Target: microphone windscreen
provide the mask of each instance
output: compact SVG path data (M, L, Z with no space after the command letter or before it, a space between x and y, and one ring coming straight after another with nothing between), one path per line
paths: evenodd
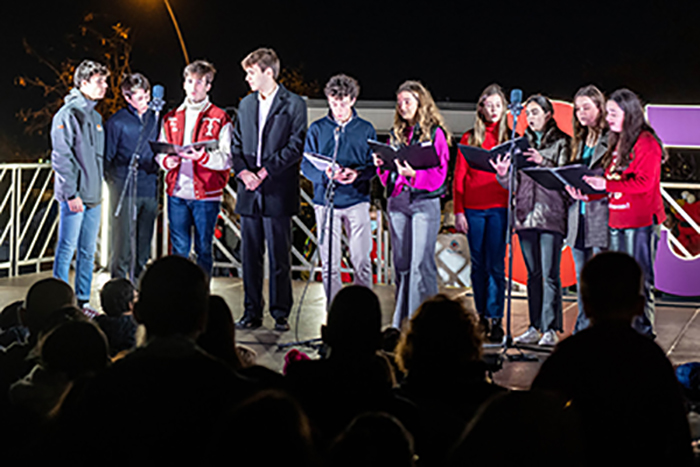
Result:
M522 101L522 90L518 89L513 89L511 92L510 96L510 100L511 104L520 104Z
M163 99L165 91L163 86L161 85L155 85L153 86L152 97L155 99Z

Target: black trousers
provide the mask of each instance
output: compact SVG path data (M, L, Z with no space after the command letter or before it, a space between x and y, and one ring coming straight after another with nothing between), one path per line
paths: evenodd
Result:
M136 259L134 273L134 277L130 278L133 283L137 281L146 264L150 258L155 221L157 215L158 203L156 197L136 197L135 207L137 215L135 224L132 228L131 214L130 209L132 198L125 197L119 217L114 216L121 192L120 188L110 184L111 224L111 242L110 273L112 278L129 278L131 255L131 242L132 236L136 236Z
M245 295L244 304L245 311L244 316L251 319L262 319L264 304L262 291L263 287L264 271L263 259L266 241L268 247L269 267L269 308L271 316L276 319L288 317L293 303L291 279L291 251L292 243L291 216L269 217L258 215L247 216L241 215L241 221L243 282Z

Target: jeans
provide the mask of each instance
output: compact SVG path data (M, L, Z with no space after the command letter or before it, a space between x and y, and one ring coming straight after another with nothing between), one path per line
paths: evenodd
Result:
M136 210L136 223L133 222L131 213L132 197L125 196L119 216L114 216L119 200L121 190L110 185L111 210L110 214L112 222L111 241L110 273L112 278L125 278L129 277L131 265L131 243L134 236L136 242L134 270L134 277L130 278L135 284L151 256L151 246L158 206L157 197L136 197L134 205Z
M599 247L580 248L573 247L571 250L574 261L577 285L577 294L578 312L573 332L573 334L589 327L590 321L584 311L581 295L580 275L584 265L594 256L604 250Z
M315 213L320 240L321 225L325 228L323 244L319 243L324 288L328 302L332 301L333 297L342 287L341 274L340 274L342 230L344 226L348 236L350 255L354 271L354 283L372 289L372 272L370 254L372 248L371 227L369 212L369 203L365 202L345 208L333 208L333 236L329 236L329 227L326 218L327 208L321 205L314 206ZM330 267L330 297L328 293L329 274L328 257L328 243L330 237L332 244L332 263Z
M542 332L551 330L562 331L562 304L560 270L561 250L563 239L563 234L557 232L526 229L518 231L520 243L528 274L527 287L528 302L530 325Z
M71 212L68 206L68 201L60 202L60 216L57 243L53 271L53 276L69 284L69 274L70 264L74 254L76 254L75 289L76 296L79 301L89 301L90 297L96 246L101 217L101 205L89 208L85 206L83 212Z
M596 255L605 250L600 247L585 247L585 219L583 214L579 214L578 231L574 244L571 248L573 258L575 266L576 279L577 285L577 299L578 311L573 333L574 334L589 327L590 321L585 313L581 296L581 289L580 274L586 262Z
M479 315L488 318L502 318L503 314L505 294L505 263L507 216L507 208L492 208L483 210L471 209L465 209L465 215L468 226L467 236L471 260L471 277L475 306Z
M393 326L400 329L403 320L412 316L423 301L438 293L437 276L437 268L435 260L435 250L441 219L440 198L421 199L410 202L410 191L404 190L398 196L388 199L388 209L391 231L391 240L395 274L396 292L396 306L393 318Z
M610 228L610 250L627 253L635 259L641 267L644 278L645 307L643 316L636 316L631 325L641 334L651 337L655 337L654 329L655 317L654 274L654 263L659 236L659 225L651 225L645 227L621 229Z
M191 231L194 226L195 252L198 265L211 277L213 262L212 246L215 227L220 208L220 201L190 200L169 196L168 201L170 237L173 254L189 258L192 244L191 237Z

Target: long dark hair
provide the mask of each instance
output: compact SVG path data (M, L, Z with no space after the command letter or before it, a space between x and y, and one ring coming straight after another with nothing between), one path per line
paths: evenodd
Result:
M646 121L641 101L635 93L627 89L623 88L617 90L610 95L609 99L615 102L624 113L622 129L620 133L611 132L609 139L609 148L603 159L603 166L608 167L611 163L613 159L613 153L617 150L618 157L616 165L616 171L623 171L629 164L630 154L638 138L643 131L650 132L661 146L663 162L667 159L667 154L661 142L655 132Z
M477 113L474 124L474 127L469 138L468 144L471 146L482 147L485 137L485 131L486 123L484 113L484 106L485 100L493 95L498 95L501 99L503 107L503 112L498 123L498 139L497 144L500 144L508 140L507 110L507 102L506 97L501 88L498 84L491 84L482 92L478 100L477 109Z
M540 94L536 94L529 97L525 102L524 107L526 107L530 104L533 103L540 107L545 114L549 113L549 117L546 122L542 130L544 134L547 134L552 127L558 127L558 126L554 118L554 108L552 103L549 98ZM528 124L526 131L534 132L533 131Z
M590 98L598 110L598 118L592 127L583 126L579 121L574 108L573 121L573 134L570 161L575 161L579 156L579 149L586 140L591 131L595 133L596 139L599 139L607 124L605 117L606 116L605 103L605 97L601 91L594 85L588 85L579 89L574 97L574 105L577 98L584 97Z

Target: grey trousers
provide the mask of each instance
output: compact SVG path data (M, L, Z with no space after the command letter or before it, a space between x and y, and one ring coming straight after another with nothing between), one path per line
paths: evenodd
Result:
M369 212L369 202L364 202L350 207L333 209L332 237L329 233L329 221L326 206L314 205L315 214L320 238L321 226L325 229L323 243L319 243L324 290L329 303L342 287L342 283L340 271L342 232L344 226L348 237L350 256L354 271L354 283L372 289L372 272L370 254L372 246L371 231L371 224ZM332 241L332 263L330 267L330 298L328 294L329 271L328 262L328 241Z
M542 332L553 330L563 332L562 317L562 304L560 270L561 250L564 235L556 232L533 229L525 229L517 232L519 237L521 248L528 273L527 290L530 325Z
M406 190L399 195L389 199L388 204L396 288L396 305L393 321L393 326L400 329L403 320L411 317L422 302L438 293L437 276L437 268L435 260L435 248L441 220L440 198L423 199L410 202L410 192Z

